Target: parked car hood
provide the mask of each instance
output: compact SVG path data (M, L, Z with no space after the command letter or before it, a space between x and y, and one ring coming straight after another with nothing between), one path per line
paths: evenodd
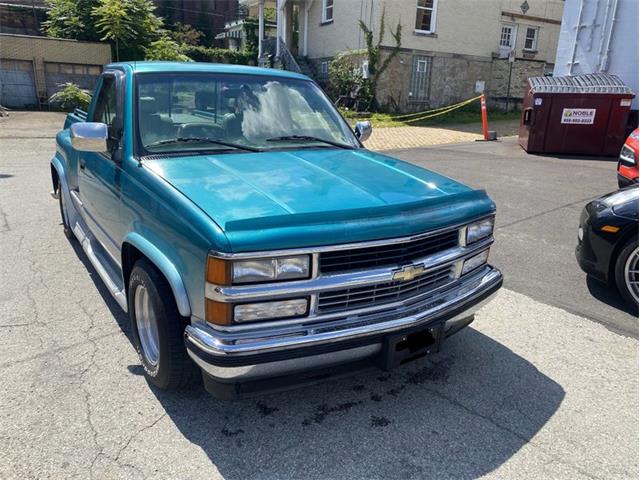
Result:
M333 244L402 236L459 223L492 212L495 207L484 191L475 191L449 178L393 158L366 150L300 149L257 153L239 153L158 158L143 161L144 165L166 180L204 211L225 231L233 251L262 250Z

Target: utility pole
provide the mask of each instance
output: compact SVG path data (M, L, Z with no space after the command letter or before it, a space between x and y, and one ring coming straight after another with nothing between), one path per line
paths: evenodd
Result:
M508 113L509 109L510 95L511 84L512 72L513 66L515 62L515 48L512 48L509 53L508 61L509 63L509 69L508 80L506 100L506 110Z

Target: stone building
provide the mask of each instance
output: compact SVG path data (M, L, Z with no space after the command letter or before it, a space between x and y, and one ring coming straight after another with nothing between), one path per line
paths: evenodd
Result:
M225 46L222 41L215 38L224 31L226 22L233 18L236 14L239 7L239 0L152 0L157 7L156 14L162 17L168 25L175 25L177 23L187 24L192 26L201 31L204 35L205 43L221 47Z
M277 0L278 36L283 50L295 49L299 57L313 65L316 78L321 81L327 79L329 61L340 51L365 49L365 39L357 23L361 20L373 31L374 39L378 38L381 17L384 11L386 25L380 55L387 55L394 43L390 31L399 23L402 27L401 50L378 83L378 102L398 111L417 111L449 104L474 96L482 87L492 101L505 104L507 96L512 97L512 104L521 99L527 77L543 75L552 72L564 4L562 0L283 0ZM289 52L285 51L279 55L287 56Z

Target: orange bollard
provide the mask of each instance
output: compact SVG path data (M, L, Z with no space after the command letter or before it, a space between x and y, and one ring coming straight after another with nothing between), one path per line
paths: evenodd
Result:
M481 109L482 125L484 140L489 140L488 120L487 117L486 103L484 94L482 94L481 97Z

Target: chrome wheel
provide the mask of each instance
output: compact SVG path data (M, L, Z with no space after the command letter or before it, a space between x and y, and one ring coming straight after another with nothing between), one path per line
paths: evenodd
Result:
M625 263L624 271L626 287L637 304L638 300L639 276L639 251L637 246L628 257Z
M136 287L134 298L135 317L141 349L146 361L153 367L157 366L159 358L159 342L158 325L156 315L152 305L150 296L146 288L142 284Z

